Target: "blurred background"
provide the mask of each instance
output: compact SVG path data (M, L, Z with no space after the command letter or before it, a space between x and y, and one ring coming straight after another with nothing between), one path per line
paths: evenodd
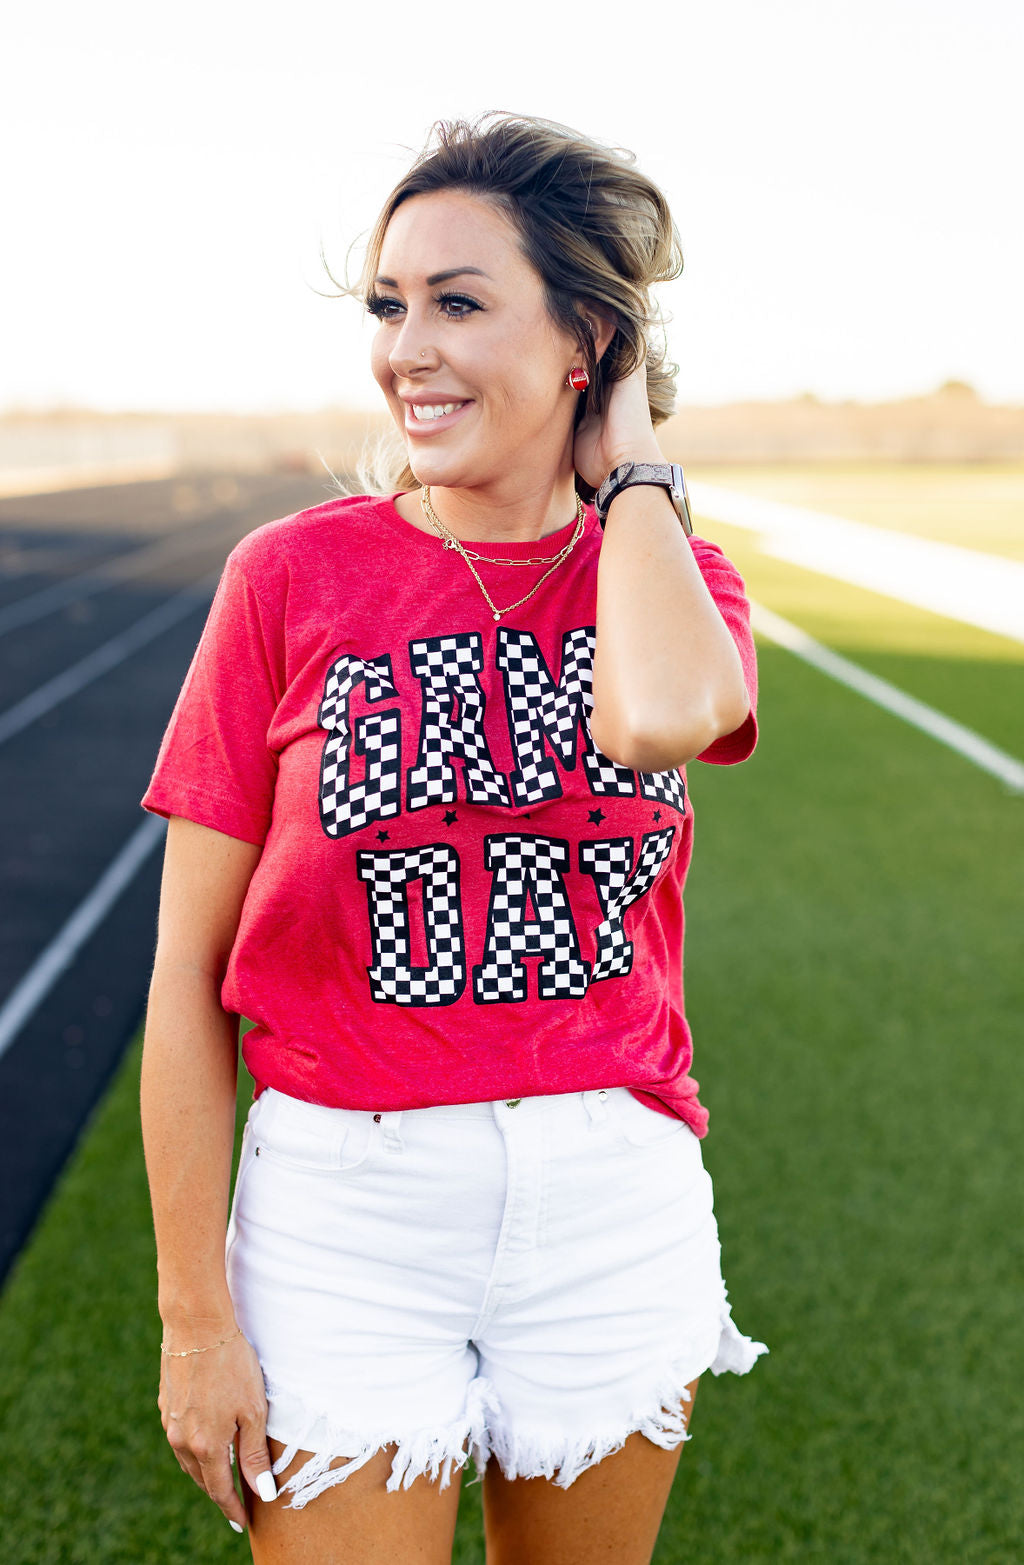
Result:
M3 1505L5 1562L217 1560L247 1549L178 1467L159 1427L155 1256L138 1122L138 1078L165 825L138 807L227 552L254 526L324 500L384 419L367 361L373 324L327 275L356 277L369 227L436 120L500 109L544 116L631 151L667 194L682 240L685 273L660 296L679 379L678 413L659 432L666 454L686 465L696 526L740 567L751 599L761 677L759 749L738 769L690 767L698 844L687 887L687 992L730 1295L740 1326L772 1348L749 1377L706 1378L655 1561L1009 1561L1024 1558L1020 1301L1024 1272L1016 1146L1022 1103L1021 814L1024 791L1024 218L1020 194L1024 12L1008 0L775 0L623 7L436 11L401 0L366 13L300 0L283 10L184 0L169 14L109 0L84 8L60 0L0 22L0 654L0 1448L10 1468L48 1481L8 1486ZM462 1495L455 1560L483 1562L478 1487ZM253 1085L240 1065L239 1131Z

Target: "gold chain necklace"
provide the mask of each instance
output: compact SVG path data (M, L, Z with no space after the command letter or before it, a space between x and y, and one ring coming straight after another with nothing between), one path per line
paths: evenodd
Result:
M481 555L464 547L461 541L441 521L434 511L430 501L429 486L423 486L420 493L421 503L426 516L446 548L457 550L463 557L478 583L496 622L504 614L526 602L552 573L568 556L583 533L585 521L585 509L578 493L576 494L577 524L572 537L555 556L511 560L499 557ZM531 590L522 598L500 610L496 607L472 562L473 559L509 565L533 565L553 562Z

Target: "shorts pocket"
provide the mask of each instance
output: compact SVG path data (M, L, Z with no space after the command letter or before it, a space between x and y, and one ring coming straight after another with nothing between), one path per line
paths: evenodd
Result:
M340 1175L354 1172L366 1166L380 1142L380 1128L370 1111L332 1108L306 1102L266 1087L257 1102L258 1112L252 1121L253 1156L309 1174Z
M637 1098L625 1087L616 1096L615 1108L619 1130L624 1140L634 1147L654 1147L679 1139L690 1138L700 1143L691 1128L681 1119L676 1116L670 1116L650 1107Z

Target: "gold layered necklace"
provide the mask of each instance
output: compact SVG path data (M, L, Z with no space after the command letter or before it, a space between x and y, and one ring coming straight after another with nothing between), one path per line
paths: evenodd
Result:
M552 573L568 556L583 534L585 521L585 509L578 493L576 494L577 524L572 537L555 556L510 559L480 554L465 548L462 543L437 516L431 504L429 486L424 486L419 494L425 515L446 548L455 550L461 554L476 580L489 606L495 621L500 621L501 616L526 602ZM532 566L549 563L550 568L541 576L533 588L523 598L498 610L473 564L474 559L496 564Z

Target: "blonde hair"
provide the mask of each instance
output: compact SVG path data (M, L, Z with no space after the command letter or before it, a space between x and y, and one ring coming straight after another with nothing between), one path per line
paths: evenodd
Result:
M578 398L573 428L590 412L601 413L611 384L626 377L646 358L648 395L652 424L662 423L674 410L678 365L666 360L662 313L651 297L652 285L676 279L684 269L680 239L663 193L636 168L633 152L601 144L556 121L489 110L474 120L436 120L420 155L389 195L371 232L359 281L340 285L340 296L355 296L365 303L377 270L387 225L398 207L411 196L446 190L463 191L495 203L517 230L523 253L541 277L551 320L574 336L591 382ZM366 443L355 471L363 493L387 493L418 486L402 442L393 429ZM615 321L615 332L601 359L597 361L593 336L581 304ZM575 486L585 501L594 491L577 473ZM337 480L341 493L356 493Z

